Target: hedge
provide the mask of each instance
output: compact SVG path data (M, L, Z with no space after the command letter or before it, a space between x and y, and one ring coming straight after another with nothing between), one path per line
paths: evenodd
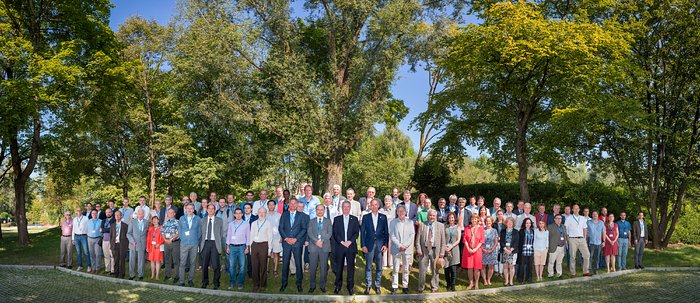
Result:
M606 207L609 213L617 214L622 211L629 213L635 210L634 200L621 188L607 186L600 183L585 183L581 184L544 182L529 184L530 200L535 205L542 203L546 205L547 212L551 212L551 206L556 203L563 205L572 205L577 202L582 208L589 207L591 211ZM428 193L436 202L439 197L446 198L455 193L458 197L484 196L486 206L491 207L494 198L499 197L502 201L502 208L507 201L518 202L520 195L519 183L481 183L446 187L434 193ZM535 206L532 213L536 212Z

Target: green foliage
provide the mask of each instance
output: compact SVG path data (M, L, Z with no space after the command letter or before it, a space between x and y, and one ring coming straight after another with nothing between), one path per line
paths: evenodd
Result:
M446 161L439 157L430 157L425 160L421 161L419 165L415 167L412 179L414 183L414 187L420 192L429 194L438 192L449 184L451 179L451 175L449 167Z
M374 186L378 194L389 193L393 187L403 188L409 185L413 172L415 155L410 138L394 127L387 127L378 135L371 134L361 141L357 150L347 155L345 162L345 187L351 187L358 193L366 192L367 187Z
M683 210L674 232L670 242L673 243L700 244L700 229L697 228L700 226L700 207L697 203L693 204L690 203L683 206Z
M634 213L636 209L635 200L626 192L620 188L607 186L599 183L584 183L580 184L543 182L530 184L531 188L531 201L534 205L542 203L546 205L547 211L551 211L551 206L556 203L563 205L571 205L577 202L582 208L599 209L606 206L609 211L616 214L622 211L629 213ZM426 192L432 197L447 197L453 193L461 197L478 196L485 196L486 204L490 206L495 197L499 197L504 202L510 201L516 203L519 199L519 183L482 183L475 184L452 186L441 188L433 192Z

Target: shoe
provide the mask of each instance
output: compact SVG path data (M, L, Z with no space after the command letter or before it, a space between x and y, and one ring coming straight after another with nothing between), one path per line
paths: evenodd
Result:
M370 289L371 288L367 287L364 292L364 295L369 295L370 293Z
M403 294L409 294L409 289L407 288L403 288Z
M423 290L418 290L418 294L422 294L423 292Z
M555 276L551 275L546 277L549 279L551 279Z
M207 287L207 284L202 284L201 288L204 289L208 288Z
M219 288L220 287L215 285L213 288L214 290L218 290Z
M228 290L232 290L233 286L229 285L227 288Z
M340 290L341 289L336 287L334 290L334 294L339 294Z
M310 266L309 262L308 264L307 262L304 266L304 272L309 272Z
M188 281L188 286L190 287L194 287L194 285L193 281L189 280L191 281Z
M171 278L169 277L167 277L167 276L163 278L163 281L166 282Z
M83 270L82 269L81 265L80 267L79 265L77 269L75 270L79 271Z
M300 286L298 287L297 288L297 289L299 293L303 292L303 288Z
M63 265L59 265L59 267L61 267L65 268L66 267L63 263Z
M640 265L641 266L638 268L643 269L646 267Z
M72 269L72 266L67 266L68 269Z
M175 277L177 278L173 278L173 284L176 284L179 280L179 278Z
M322 293L326 293L326 289L324 288L320 288L320 290Z
M178 286L183 287L186 285L183 283L179 283Z
M583 276L586 277L592 276L593 275L589 272L585 273L584 272Z
M243 290L243 286L238 286L237 289L238 290L240 291Z
M348 289L348 292L350 296L353 296L354 294L354 289L350 288L352 289Z
M396 295L396 291L397 289L396 288L392 288L391 293L391 295Z
M92 270L90 266L87 267L87 271L88 273L92 272Z
M279 292L284 292L286 288L286 285L282 285L279 290Z
M144 278L145 277L139 277L138 280L142 281Z
M308 292L309 293L313 293L315 290L315 288L310 288Z
M134 280L135 277L129 277L129 280Z
M380 287L376 286L378 287L375 287L375 292L377 295L381 295L381 291Z

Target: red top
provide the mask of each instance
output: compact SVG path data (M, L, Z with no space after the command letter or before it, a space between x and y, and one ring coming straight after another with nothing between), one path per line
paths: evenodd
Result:
M155 226L150 226L148 232L147 239L147 243L146 247L148 252L156 251L160 252L160 245L164 245L164 238L162 234L161 233L161 225L157 228L153 227Z

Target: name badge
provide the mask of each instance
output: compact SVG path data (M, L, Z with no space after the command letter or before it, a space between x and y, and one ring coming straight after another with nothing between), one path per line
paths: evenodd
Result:
M153 246L154 245L156 244L156 241L153 241L151 242Z
M236 241L237 239L238 238L234 235L231 237L232 241Z
M185 236L189 236L190 235L190 231L185 231Z
M613 234L609 234L609 237L613 238L611 237L615 236Z
M319 241L321 239L321 235L319 233L318 237Z
M623 235L627 235L627 232L623 232Z
M171 234L170 233L166 233L166 238L170 239L171 238Z
M560 240L563 241L564 239L564 237L560 237Z
M509 247L511 246L511 243L506 243L506 246Z

